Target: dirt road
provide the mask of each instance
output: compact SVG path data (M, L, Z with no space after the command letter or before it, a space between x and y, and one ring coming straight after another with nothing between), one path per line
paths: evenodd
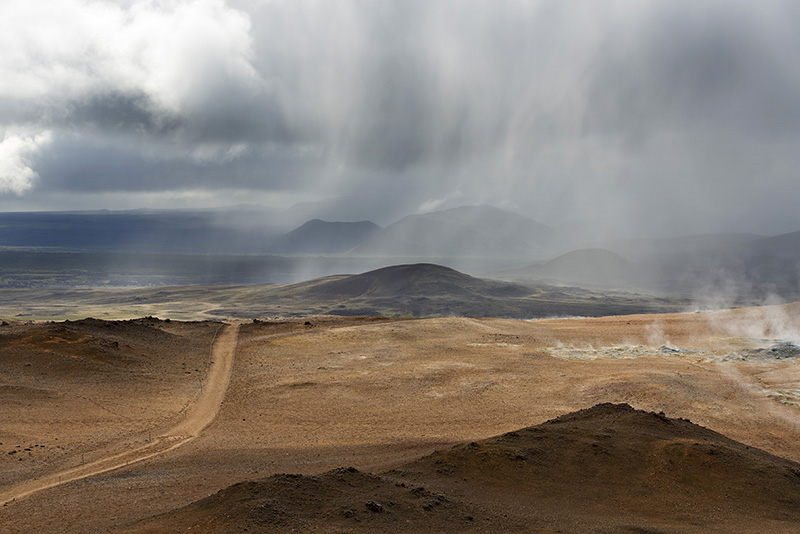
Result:
M202 388L196 400L187 408L181 421L145 445L121 452L115 451L98 460L78 466L19 483L0 491L0 505L4 506L16 500L22 499L36 492L76 480L110 471L166 453L179 447L197 437L216 417L227 389L232 369L238 337L239 324L230 324L225 326L216 338L211 350L211 363Z

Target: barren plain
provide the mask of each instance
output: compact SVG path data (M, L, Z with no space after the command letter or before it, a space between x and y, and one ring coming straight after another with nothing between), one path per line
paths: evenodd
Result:
M586 433L587 449L569 460L570 468L532 471L530 476L478 488L456 484L461 479L425 478L425 490L444 499L454 514L431 515L428 523L413 523L419 516L390 515L395 524L363 521L365 503L351 516L352 522L292 522L292 518L253 515L231 519L237 508L214 501L172 512L243 480L259 480L283 472L311 475L350 465L361 472L384 473L374 479L344 471L352 486L377 489L391 472L398 485L404 475L411 485L425 471L426 460L416 459L458 444L471 443L538 424L600 403L626 403L640 410L663 413L663 418L681 418L788 461L789 471L800 461L800 359L792 352L769 351L779 341L796 341L800 304L713 312L525 321L453 317L423 319L314 317L243 322L227 327L218 322L182 323L155 319L24 324L12 322L0 327L0 493L8 502L0 509L0 532L103 532L258 531L363 532L405 528L449 533L467 530L464 517L485 521L472 531L595 532L800 532L796 513L800 479L788 479L788 495L751 509L743 504L750 494L731 493L735 501L690 485L618 487L604 499L580 507L578 498L594 486L602 494L608 479L576 472L575 465L602 465L602 457L591 454L592 433ZM214 358L211 348L219 332L231 332L239 325L229 382L215 418L180 447L133 459L130 464L25 495L25 484L167 438L204 395L203 386ZM706 468L718 488L742 482L724 478L709 451L693 469L700 480ZM484 478L498 471L497 464L469 464L470 478L482 469ZM288 480L293 488L306 479L281 479L269 486L273 503L280 501L280 480ZM703 440L688 430L670 438L675 443ZM543 498L543 488L559 488L562 499Z

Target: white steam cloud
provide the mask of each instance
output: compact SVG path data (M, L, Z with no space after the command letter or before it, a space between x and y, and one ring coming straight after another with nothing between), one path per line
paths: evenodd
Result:
M800 316L796 312L797 308L791 309L782 304L782 300L776 296L771 296L763 306L742 309L732 313L710 314L709 319L713 325L723 332L730 336L776 341L782 341L800 344Z

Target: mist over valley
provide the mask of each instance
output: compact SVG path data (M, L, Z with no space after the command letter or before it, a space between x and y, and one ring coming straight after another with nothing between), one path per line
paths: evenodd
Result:
M145 534L258 532L383 533L800 533L800 34L800 3L790 0L614 0L336 0L3 0L0 4L0 472L0 532Z

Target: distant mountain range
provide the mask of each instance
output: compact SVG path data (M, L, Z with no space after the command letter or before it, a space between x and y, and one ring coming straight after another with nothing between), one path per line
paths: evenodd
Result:
M551 227L516 213L484 205L409 215L383 228L370 221L350 222L310 220L291 230L281 224L288 212L255 206L240 206L229 209L169 211L150 210L43 213L0 213L0 247L6 255L18 252L71 252L144 254L245 255L273 256L263 274L256 273L258 261L247 259L248 275L241 279L221 273L219 283L298 280L306 273L312 276L363 270L390 264L432 262L508 280L557 282L570 285L652 291L689 298L696 294L723 291L737 295L761 296L774 293L786 299L800 298L800 231L771 237L742 233L720 233L669 238L615 240L590 243L585 225ZM95 264L113 264L101 278L112 280L145 280L139 273L116 273L118 261L103 262L98 259ZM158 272L157 258L150 258L146 274L149 281ZM16 276L5 283L23 287L31 277ZM25 256L25 269L36 271L36 256ZM316 267L306 261L307 256L328 256ZM305 260L303 273L292 271L301 259ZM214 281L214 268L202 280ZM41 265L52 266L54 262L44 259ZM164 260L172 269L173 259ZM0 277L7 274L0 265Z
M615 286L630 287L632 279L638 280L639 274L637 267L634 263L609 250L603 249L582 249L563 254L549 261L499 273L497 273L500 278L515 280L556 280L562 282L581 284L587 284L606 287Z
M115 212L34 212L0 213L0 247L70 251L103 251L112 252L231 254L241 253L282 254L316 254L343 253L378 231L380 227L371 222L327 222L314 219L287 233L269 213L265 214L253 207L243 207L237 210L176 211L139 210Z
M536 258L546 256L554 240L553 230L547 226L520 215L489 206L468 206L424 214L409 215L383 229L371 221L351 222L329 222L314 218L288 232L282 229L274 214L251 206L227 210L167 211L152 210L77 212L40 212L0 213L0 247L42 248L68 250L158 253L196 253L349 254L357 256L422 257L485 257Z
M72 251L104 251L150 253L215 253L268 252L268 245L281 231L260 219L259 213L245 210L237 213L214 211L168 211L134 210L130 211L66 212L34 212L0 213L0 247L7 247Z
M481 206L467 206L423 214L409 215L390 225L355 247L350 252L355 255L376 256L405 256L428 257L467 256L521 257L528 258L540 256L551 248L554 233L550 227L518 214L485 205Z
M317 219L313 219L274 240L270 247L270 251L294 254L318 254L345 253L351 249L382 230L381 227L370 221L352 222L328 222Z
M800 231L773 237L765 237L746 234L728 234L693 236L669 239L642 240L608 243L612 250L599 248L576 250L547 261L532 264L519 268L491 273L496 278L528 282L532 281L559 282L583 286L632 289L663 293L686 298L708 295L725 295L728 299L745 298L762 298L771 294L787 300L800 299Z
M634 261L648 260L654 257L677 256L683 257L696 254L703 255L713 252L731 251L741 249L750 243L765 239L765 236L746 233L717 233L715 234L703 234L666 238L618 240L599 242L596 246L607 249Z

